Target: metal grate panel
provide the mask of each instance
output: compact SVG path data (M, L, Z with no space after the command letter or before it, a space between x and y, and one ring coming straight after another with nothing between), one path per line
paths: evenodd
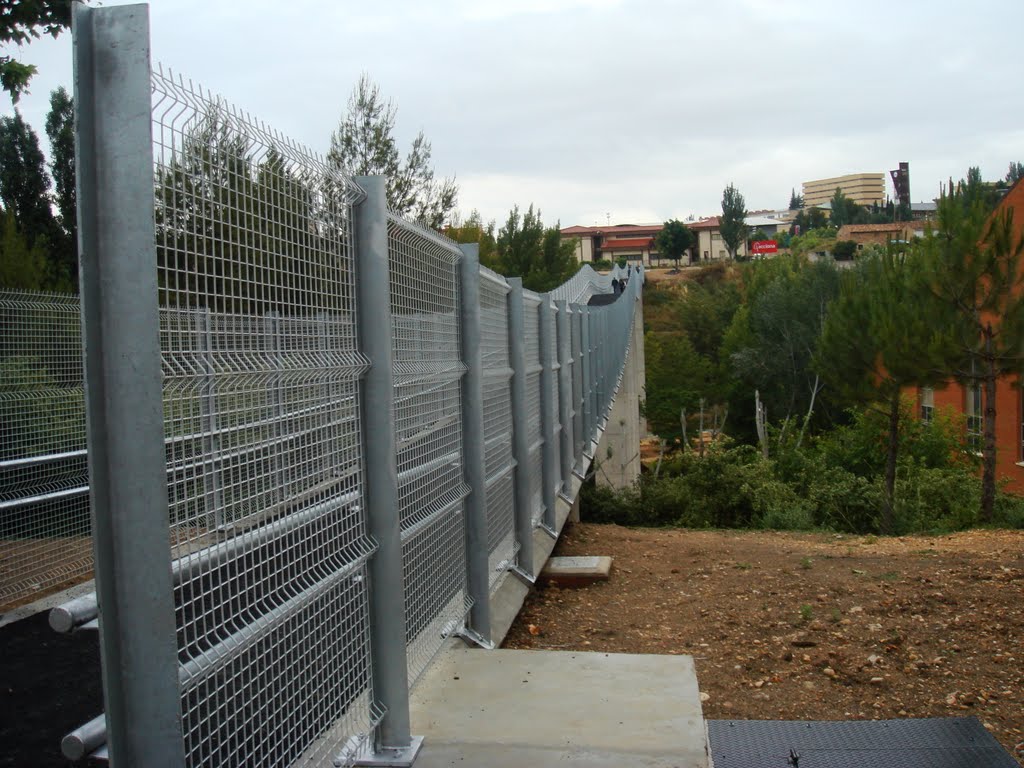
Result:
M710 751L716 768L792 768L791 750L799 754L799 768L1017 768L1016 762L975 717L843 722L763 721L707 721Z

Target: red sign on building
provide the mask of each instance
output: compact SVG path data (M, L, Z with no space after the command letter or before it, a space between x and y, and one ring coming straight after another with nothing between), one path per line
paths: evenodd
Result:
M762 240L760 241L752 241L751 248L752 253L756 255L763 254L777 253L777 242L773 240Z

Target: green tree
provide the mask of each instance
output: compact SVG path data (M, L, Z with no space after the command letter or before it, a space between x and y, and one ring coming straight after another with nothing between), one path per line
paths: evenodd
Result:
M71 0L0 0L0 45L9 46L13 44L21 46L46 34L56 38L62 31L70 26ZM0 86L10 94L13 103L17 104L21 95L27 91L29 82L38 69L34 65L22 63L11 55L0 55Z
M823 210L815 206L813 206L807 209L802 210L794 217L791 233L795 235L802 235L812 230L825 228L828 224L828 219L825 215Z
M733 326L726 333L725 340L734 378L733 398L737 406L753 402L755 389L759 391L771 418L781 424L780 441L785 438L791 422L802 415L800 435L807 429L814 414L822 382L810 363L816 350L829 304L838 293L839 275L833 261L827 260L811 263L795 258L781 257L748 265L746 308L734 314ZM746 323L746 328L735 327L737 323Z
M518 206L513 208L505 224L499 231L496 244L499 271L506 276L522 276L524 288L539 292L548 291L569 279L579 269L574 256L575 248L573 240L562 242L559 225L545 228L541 219L541 212L531 204L525 214L521 215Z
M474 209L464 222L456 215L451 223L444 229L444 234L455 242L468 244L474 243L479 245L479 256L481 264L496 271L500 269L500 265L497 254L496 225L493 220L485 224L479 211Z
M952 338L953 375L968 386L980 388L983 395L982 480L980 521L992 522L996 491L995 460L996 383L1000 376L1020 371L1024 346L1024 295L1021 290L1024 240L1015 238L1012 209L1001 210L990 216L988 191L976 168L971 168L966 179L942 191L937 209L936 228L927 232L923 241L923 273L934 297L947 314L945 325Z
M20 230L31 248L39 238L51 238L54 231L54 220L50 205L50 179L46 172L44 159L36 133L24 120L17 110L13 117L7 116L0 118L0 197L6 210L13 212Z
M383 99L379 87L364 73L351 93L347 108L331 138L328 162L352 176L383 175L387 180L387 200L392 210L435 229L443 228L457 202L458 188L453 177L436 180L431 162L432 146L421 130L415 137L405 158L401 160L394 134L397 110L392 101Z
M1009 169L1005 178L1007 184L1012 185L1022 178L1024 178L1024 163L1020 162L1011 162L1009 165Z
M837 230L826 227L803 230L801 235L790 238L790 247L792 254L796 256L801 256L824 252L831 252L834 247Z
M676 325L684 330L696 351L717 365L724 336L741 302L738 286L734 280L716 279L701 283L694 281L687 284L685 292L677 302ZM649 288L645 287L645 302Z
M683 223L674 219L666 221L662 229L655 238L655 246L661 256L667 257L674 261L677 269L680 260L685 251L693 246L694 240L692 231Z
M852 260L855 256L857 252L857 242L850 240L837 240L832 247L832 254L835 259L839 261L845 261Z
M803 208L804 203L802 195L798 195L795 193L795 189L791 189L791 196L788 208L790 210L798 210Z
M847 224L859 223L859 219L864 216L864 212L861 206L845 195L841 188L837 187L834 195L831 201L831 217L830 221L831 225L837 229Z
M932 386L943 379L949 343L941 331L943 324L920 277L923 269L919 252L898 253L892 250L881 253L872 253L843 274L839 295L830 305L814 357L814 367L829 387L849 402L878 408L888 416L887 448L884 469L884 491L879 528L884 533L893 533L895 484L901 432L901 395L905 388L914 385Z
M723 191L722 206L722 215L719 222L721 237L727 248L730 258L735 259L740 245L746 241L749 229L745 222L747 214L744 198L731 182Z
M58 213L57 222L59 230L52 247L54 266L70 286L77 287L78 280L76 188L74 141L74 109L71 97L64 88L60 87L52 92L50 98L50 110L46 119L45 130L50 142L51 154L50 170L54 181L54 195Z
M48 287L48 267L46 254L41 245L29 246L19 230L16 218L11 211L0 212L0 288L40 291Z
M682 437L681 414L684 409L691 411L698 407L701 398L713 393L714 370L711 364L696 351L685 334L678 332L648 333L645 337L646 380L645 414L653 432L670 443Z

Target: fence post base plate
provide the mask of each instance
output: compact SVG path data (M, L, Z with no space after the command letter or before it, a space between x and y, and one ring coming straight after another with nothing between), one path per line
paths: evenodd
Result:
M378 768L411 768L423 744L424 736L412 736L410 746L403 748L385 748L378 752L372 752L372 745L367 745L357 758L354 764L358 766L372 766Z

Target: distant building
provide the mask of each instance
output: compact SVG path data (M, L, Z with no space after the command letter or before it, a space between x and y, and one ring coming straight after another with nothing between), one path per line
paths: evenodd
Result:
M560 230L562 242L576 240L575 257L581 264L604 260L615 261L622 258L649 266L664 266L672 263L657 251L655 240L664 224L626 224L588 227L572 226ZM684 265L697 262L698 258L706 261L728 258L728 253L720 234L717 216L700 220L683 222L696 236L696 245L682 256L681 261ZM796 212L767 210L753 213L744 219L751 230L751 239L773 239L778 232L789 230L790 213ZM737 254L741 259L747 255L746 243L742 243Z
M651 266L653 260L661 261L653 241L664 226L659 224L597 226L593 227L574 226L560 230L562 241L577 240L575 257L581 264L602 260L617 260L621 258Z
M836 241L855 241L861 249L864 245L873 244L884 246L890 242L908 242L915 238L923 235L927 223L923 221L910 221L873 224L850 224L840 227L836 236Z
M697 235L696 256L705 261L724 259L728 258L728 250L721 236L719 218L715 216L695 222L687 222L687 226ZM747 216L745 222L751 229L751 239L773 239L778 232L788 231L789 223L779 216L767 215L774 212L758 212L758 214ZM748 255L746 242L742 242L737 250L737 258L744 258Z
M860 206L883 205L886 198L885 177L883 173L859 173L810 181L802 183L804 209L814 206L821 208L832 199L837 188L841 189L845 195Z
M912 218L915 220L925 220L934 218L937 211L937 203L933 201L927 202L911 203L910 205Z

